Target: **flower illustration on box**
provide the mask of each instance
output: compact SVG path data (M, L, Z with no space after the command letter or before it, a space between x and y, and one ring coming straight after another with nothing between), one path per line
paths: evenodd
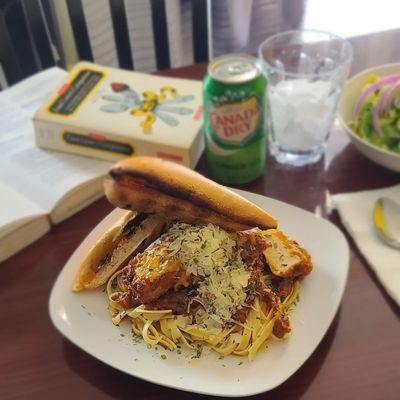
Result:
M151 133L153 124L159 119L166 124L173 127L179 125L179 116L190 115L195 111L188 107L179 106L180 104L189 102L194 99L194 95L179 95L178 91L172 86L164 86L160 88L159 93L151 91L146 91L142 93L142 97L128 85L123 83L114 82L110 85L114 93L103 95L102 98L110 103L101 106L100 109L105 112L112 113L121 113L129 110L130 114L135 117L144 118L140 123L143 133L147 134Z

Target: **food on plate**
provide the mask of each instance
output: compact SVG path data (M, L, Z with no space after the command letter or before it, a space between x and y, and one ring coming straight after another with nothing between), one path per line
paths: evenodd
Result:
M164 219L160 216L150 215L142 213L128 212L118 221L104 234L100 238L80 264L73 283L73 291L79 291L85 289L96 288L106 283L114 272L126 264L126 262L140 251L144 250L152 241L158 237L165 223Z
M122 208L151 213L159 213L171 219L194 224L209 222L230 230L243 230L258 227L262 229L273 228L277 226L276 219L241 196L193 171L178 164L151 157L131 157L117 163L110 171L111 179L105 182L106 195L110 202L116 206Z
M143 337L148 346L161 345L170 350L180 351L181 346L195 350L198 357L204 345L222 355L235 354L252 360L269 338L286 339L291 331L289 314L299 294L300 281L313 270L311 259L306 250L277 229L277 219L235 193L178 164L147 157L124 159L113 167L105 184L106 194L112 205L130 210L118 223L97 242L79 268L74 286L75 290L92 288L107 281L106 289L113 323L117 325L124 319L129 320L134 334ZM139 236L132 240L134 250L128 255L127 247L118 252L125 227L134 216L143 218L132 234ZM91 285L76 286L85 268L93 271L102 270L104 262L108 268L98 281L90 271ZM147 221L154 221L140 236L138 226ZM113 245L111 237L118 237Z
M305 276L311 272L312 266L309 254L298 246L296 241L291 240L280 231L275 229L270 229L264 232L264 235L269 242L270 246L265 249L263 253L267 263L272 273L276 276L284 278L288 277Z
M400 74L395 74L387 76L383 78L379 78L373 73L369 78L368 82L356 102L354 110L354 120L350 125L351 129L360 137L381 148L398 153L400 153Z

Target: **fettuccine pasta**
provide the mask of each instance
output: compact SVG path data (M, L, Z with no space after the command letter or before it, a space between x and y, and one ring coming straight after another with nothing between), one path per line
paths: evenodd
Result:
M174 315L171 310L150 310L141 305L132 309L123 309L115 300L125 289L121 278L122 270L112 276L107 285L107 293L109 301L109 306L113 322L116 326L125 318L129 319L132 326L132 332L136 335L142 337L148 346L160 345L172 351L183 346L196 351L204 345L211 348L222 356L233 354L240 356L247 356L249 360L253 360L258 352L269 339L286 339L290 333L286 333L280 338L273 333L275 322L283 316L287 316L299 295L300 281L295 281L289 294L282 302L277 296L268 308L260 298L256 297L244 323L233 322L228 326L220 329L202 326L193 322L191 316L181 315Z

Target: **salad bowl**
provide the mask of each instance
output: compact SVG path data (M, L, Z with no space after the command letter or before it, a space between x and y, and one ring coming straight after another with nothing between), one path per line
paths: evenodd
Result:
M396 74L400 74L400 63L393 63L371 68L361 72L349 79L344 88L338 109L338 117L352 142L358 150L368 158L374 162L393 171L400 172L400 153L380 147L361 137L355 132L354 128L355 116L354 111L362 93L366 85L370 82L371 76L375 76L379 79Z

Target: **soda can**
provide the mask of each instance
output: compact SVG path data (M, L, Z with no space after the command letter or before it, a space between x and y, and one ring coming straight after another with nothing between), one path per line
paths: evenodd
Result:
M215 180L227 184L239 184L249 182L263 174L265 166L266 140L264 125L265 96L267 81L260 64L256 58L245 54L231 54L219 57L210 62L203 84L204 126L207 166L210 176Z

